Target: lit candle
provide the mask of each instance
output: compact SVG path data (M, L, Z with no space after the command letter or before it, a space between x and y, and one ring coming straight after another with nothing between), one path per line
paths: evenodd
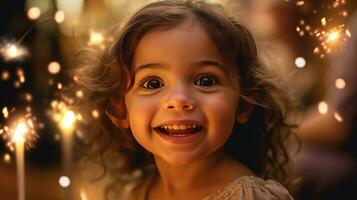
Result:
M70 110L68 110L63 113L63 116L60 122L60 128L62 129L62 133L63 157L64 169L67 174L70 170L71 166L72 150L72 141L74 126L74 124L76 120L76 116L74 112Z
M54 115L53 115L55 122L56 120L60 129L61 129L62 135L61 140L62 138L62 149L63 169L66 176L65 176L68 180L68 185L63 186L63 183L61 186L66 188L66 193L67 199L72 199L71 188L69 185L70 183L71 172L72 152L73 137L74 127L76 120L76 114L66 106L64 102L61 102L53 101L51 105L53 109Z
M18 195L18 199L21 200L25 200L25 176L24 163L25 165L24 157L24 153L25 135L28 131L27 125L23 122L20 122L16 127L14 131L13 138L14 139L12 139L15 144L16 157L17 175Z

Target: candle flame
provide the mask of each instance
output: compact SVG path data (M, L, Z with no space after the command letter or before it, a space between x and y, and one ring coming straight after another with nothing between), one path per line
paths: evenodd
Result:
M63 117L60 123L60 127L66 130L71 129L72 129L74 124L76 120L76 116L74 112L70 110L69 110L65 112Z
M20 122L16 127L13 134L12 139L13 142L24 142L25 140L25 136L28 132L28 128L26 124L24 122Z

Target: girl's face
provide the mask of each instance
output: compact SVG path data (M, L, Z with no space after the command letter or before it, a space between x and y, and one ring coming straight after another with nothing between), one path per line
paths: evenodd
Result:
M134 137L141 145L155 156L171 164L185 164L200 159L204 159L221 149L230 135L234 126L239 97L238 73L230 69L222 58L217 48L203 27L195 19L187 20L176 27L168 30L156 30L146 33L138 45L133 60L133 65L135 73L135 82L133 88L125 95L125 100L130 128Z

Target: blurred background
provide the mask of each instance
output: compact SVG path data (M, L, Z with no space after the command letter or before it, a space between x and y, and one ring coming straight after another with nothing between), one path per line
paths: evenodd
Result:
M79 138L81 133L75 130L74 123L83 117L65 106L71 103L71 99L63 102L59 95L62 89L75 81L70 72L75 64L74 60L77 50L87 45L105 49L105 42L113 40L109 34L134 11L151 1L145 0L6 0L0 8L0 188L0 199L9 200L17 199L19 183L16 168L18 154L15 150L16 141L13 134L26 132L24 156L25 176L25 197L30 200L55 199L68 199L68 192L75 199L87 200L101 198L87 195L81 186L72 187L66 178L66 163L69 142L65 145L65 134L74 134ZM298 188L293 191L296 199L334 199L343 190L343 194L356 194L357 189L353 186L356 175L356 104L351 99L356 96L356 83L353 84L357 66L354 56L356 52L356 0L209 0L223 5L251 30L257 41L261 57L269 67L281 74L287 84L287 89L299 104L299 116L296 120L302 125L297 131L302 141L302 150L298 153L292 152L293 163L291 173L298 177L295 182ZM337 189L341 186L340 178L349 177L342 190ZM83 98L83 91L76 91L72 98ZM321 195L322 191L333 191L337 191L328 197ZM94 118L100 117L101 112L93 109L92 114ZM335 171L343 171L347 173L336 175ZM292 142L291 147L298 146Z

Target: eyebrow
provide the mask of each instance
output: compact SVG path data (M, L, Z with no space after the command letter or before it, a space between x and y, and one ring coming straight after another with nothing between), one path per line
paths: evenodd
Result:
M227 72L227 68L223 65L216 61L210 60L204 60L194 64L193 66L204 67L209 66L213 66L218 68L224 72ZM164 65L157 63L150 63L146 64L140 65L136 67L135 66L134 73L136 73L141 70L146 69L164 68L170 68L166 65Z

